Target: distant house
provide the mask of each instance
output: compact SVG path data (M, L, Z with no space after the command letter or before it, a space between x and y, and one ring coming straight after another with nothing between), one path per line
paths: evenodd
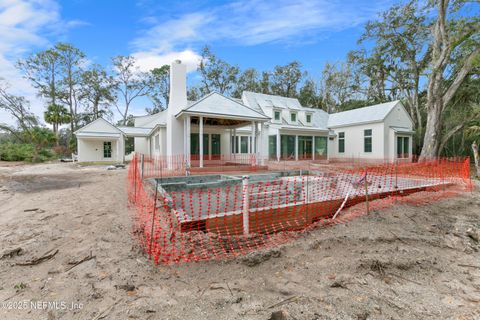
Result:
M187 101L186 76L186 66L178 60L171 64L170 81L170 101L167 109L154 115L134 117L135 127L114 126L103 119L98 119L75 132L78 142L78 158L80 162L123 162L125 158L125 138L134 137L134 150L139 153L171 157L188 155L194 166L204 166L210 160L230 158L240 155L256 154L256 159L285 160L309 160L359 158L390 160L411 158L413 127L411 118L400 101L394 101L338 113L329 114L321 110L302 106L297 99L244 91L241 99L234 99L215 92L207 95L196 101Z

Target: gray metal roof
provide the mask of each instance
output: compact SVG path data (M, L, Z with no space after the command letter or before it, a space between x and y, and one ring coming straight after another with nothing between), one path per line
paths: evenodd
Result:
M128 136L148 136L150 133L152 129L152 128L139 127L123 126L117 126L118 130L119 129Z
M297 98L291 98L274 95L244 91L242 97L245 103L251 108L260 109L264 113L266 112L262 108L270 107L290 110L295 111L303 111L312 114L312 121L311 125L306 125L299 120L297 124L291 124L282 117L282 124L287 125L290 127L305 128L312 128L324 130L327 130L327 126L329 115L321 109L302 107Z
M297 110L303 108L297 98L292 98L253 92L247 91L243 91L242 98L245 104L252 108L256 109L264 113L263 107L275 107L284 109L285 108Z
M328 128L347 126L359 124L363 123L367 123L383 121L389 113L400 101L399 100L375 105L351 110L332 114L329 115L328 120Z
M243 118L260 119L268 120L271 119L264 114L247 106L242 103L230 98L216 92L212 92L194 103L187 108L182 110L180 113L193 113L222 116Z

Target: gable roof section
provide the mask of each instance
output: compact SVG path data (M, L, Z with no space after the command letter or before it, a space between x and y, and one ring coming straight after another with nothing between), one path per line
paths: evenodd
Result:
M365 123L380 122L384 120L397 104L402 103L398 100L395 101L389 102L375 105L351 110L347 111L330 114L328 118L328 128L356 125Z
M263 112L259 112L233 99L220 94L216 92L212 92L194 103L177 114L177 118L181 114L185 113L194 114L204 114L212 116L239 118L243 118L261 120L269 120L270 118L266 116Z
M103 118L99 118L86 125L74 132L77 137L92 137L96 136L109 137L120 137L123 133L123 132Z
M157 125L166 125L167 111L166 109L152 115L138 116L134 117L135 121L135 126L138 127L149 128L153 128Z

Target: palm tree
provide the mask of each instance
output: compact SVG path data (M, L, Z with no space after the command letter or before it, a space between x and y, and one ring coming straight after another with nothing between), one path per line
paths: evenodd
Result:
M58 134L58 129L61 124L65 124L70 122L71 120L71 115L65 107L60 105L54 104L52 104L48 106L47 111L44 112L44 118L46 122L53 125L53 131L57 136Z

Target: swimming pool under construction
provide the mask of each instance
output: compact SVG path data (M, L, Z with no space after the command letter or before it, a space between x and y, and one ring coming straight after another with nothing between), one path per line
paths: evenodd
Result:
M150 186L157 189L157 208L160 220L165 221L164 228L178 228L182 232L199 231L223 235L266 234L283 231L299 230L321 219L331 217L341 208L351 206L368 200L384 198L395 195L406 195L421 191L433 191L448 187L452 182L441 178L408 176L395 174L380 174L360 172L325 172L313 170L293 170L288 171L261 173L245 175L226 174L204 175L147 179Z

